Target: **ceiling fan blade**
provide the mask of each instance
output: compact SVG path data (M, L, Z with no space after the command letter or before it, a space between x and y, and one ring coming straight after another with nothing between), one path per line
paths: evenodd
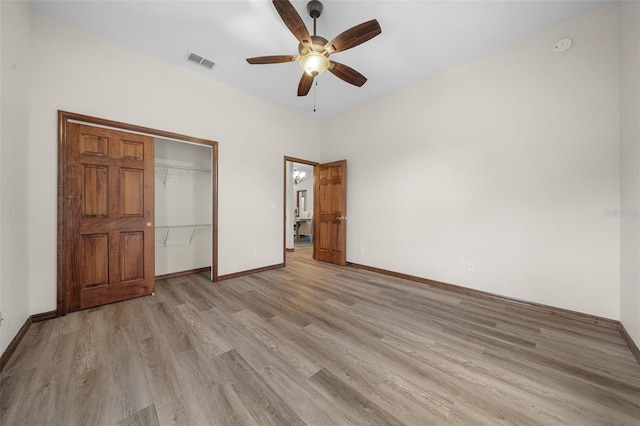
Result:
M346 82L356 86L361 87L368 79L354 69L348 66L334 61L330 61L330 65L328 69L332 74Z
M343 51L359 45L373 38L381 33L381 28L377 20L373 19L353 27L341 33L328 43L326 44L325 48L331 53Z
M246 61L250 64L270 64L291 62L299 60L299 56L289 55L274 55L272 56L263 56L259 57L247 58Z
M305 72L304 72L301 78L299 83L297 95L300 96L306 96L309 92L312 85L315 77L310 75Z
M300 43L311 43L311 37L302 19L292 4L287 0L273 0L274 6L285 24Z

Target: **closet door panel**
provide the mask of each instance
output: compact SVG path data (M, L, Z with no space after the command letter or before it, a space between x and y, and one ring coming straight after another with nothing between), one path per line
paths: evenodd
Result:
M151 137L69 122L66 150L67 166L64 184L68 215L65 233L68 264L66 295L66 311L72 311L150 294L154 291L155 282L154 219L154 141Z
M121 205L120 209L121 213L121 217L142 217L144 214L144 170L124 168L120 169L120 197Z
M144 277L144 246L145 242L144 233L140 232L128 232L120 234L120 240L121 244L120 251L121 256L120 269L120 281L125 282L143 279Z
M144 144L137 141L134 141L122 139L120 141L120 150L122 159L139 160L141 161L144 160Z
M83 217L108 217L108 195L109 191L108 186L108 167L97 165L83 164L83 171L82 175L83 183L83 192L82 196L83 202Z
M108 285L109 269L109 238L108 234L91 234L82 236L82 248L83 272L82 288L89 288Z

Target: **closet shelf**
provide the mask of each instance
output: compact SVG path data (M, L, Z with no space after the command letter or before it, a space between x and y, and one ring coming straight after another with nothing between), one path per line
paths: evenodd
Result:
M155 173L161 180L165 186L169 174L169 170L175 170L184 171L188 174L194 172L211 173L211 169L205 169L186 166L182 166L163 163L155 163Z
M189 224L185 225L170 225L156 226L156 232L159 230L167 230L162 237L163 246L167 247L166 246L170 236L172 228L175 230L180 229L191 229L190 233L188 232L182 235L182 239L188 240L189 244L190 245L198 229L209 227L212 225L210 224ZM176 239L180 239L177 236Z

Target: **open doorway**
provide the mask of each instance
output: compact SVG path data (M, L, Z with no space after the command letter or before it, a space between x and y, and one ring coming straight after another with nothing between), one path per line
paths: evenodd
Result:
M318 260L342 266L346 266L346 251L347 201L346 197L347 177L347 161L343 159L323 164L289 157L284 157L284 226L283 247L285 263L287 258L286 253L296 251L296 241L301 236L296 222L300 222L301 208L306 209L305 217L310 223L310 245L303 247L299 245L299 252L303 251ZM304 166L309 166L312 171L313 180L310 172L308 179L306 170L303 181L301 174ZM310 179L306 188L297 187L301 182ZM314 204L309 204L312 199Z
M289 252L296 251L312 256L313 252L314 231L315 225L314 216L314 168L317 163L306 160L285 157L285 250Z
M313 166L297 163L292 163L293 169L292 173L294 202L293 207L293 232L294 248L306 247L313 245L313 214L314 210L313 205Z

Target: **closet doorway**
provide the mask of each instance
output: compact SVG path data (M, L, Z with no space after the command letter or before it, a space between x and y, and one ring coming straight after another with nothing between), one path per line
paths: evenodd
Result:
M155 138L155 277L162 278L211 271L212 247L211 243L212 205L212 147L208 146L161 138Z
M217 142L172 133L63 111L58 111L58 225L57 316L80 309L153 293L156 275L171 276L203 271L203 267L189 265L207 264L212 282L217 280ZM186 255L168 262L168 255L160 250L193 243L197 240L204 244L207 259L198 258L192 263L185 262ZM170 194L179 193L182 198L170 200ZM189 188L175 186L189 180ZM155 263L156 254L160 256L161 267Z

